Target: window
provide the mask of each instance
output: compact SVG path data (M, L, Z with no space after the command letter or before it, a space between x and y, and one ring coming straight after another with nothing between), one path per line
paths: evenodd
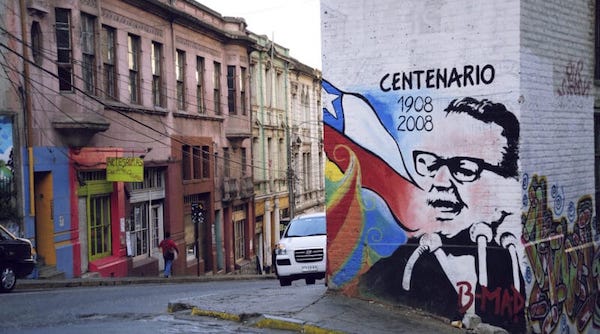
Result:
M221 73L221 64L217 62L214 62L213 84L214 90L213 98L215 114L220 116L221 112L220 105L221 105L220 101L221 79L220 81Z
M245 176L246 174L247 159L246 156L246 148L242 148L240 149L241 153L241 164L242 176Z
M280 108L284 107L283 106L283 102L284 92L283 86L282 73L277 71L275 79L275 107Z
M175 65L177 85L177 106L179 110L185 110L185 84L184 86L185 80L185 52L177 49L176 54Z
M285 178L285 171L287 170L286 161L287 152L286 148L286 144L283 138L280 138L279 140L278 147L279 145L278 152L278 161L279 159L278 169L279 169L281 174L282 174L281 178Z
M115 66L116 62L115 43L115 31L112 27L104 26L102 28L102 48L103 64L104 86L104 91L105 97L115 99L117 98L116 91L116 73Z
M304 191L309 191L310 189L310 182L312 177L311 162L311 154L309 153L303 153L303 188Z
M59 91L72 91L73 79L72 51L71 44L71 25L70 10L67 9L55 8L56 23L55 27L56 31L57 55L57 61L59 84Z
M202 166L201 161L202 157L201 150L199 146L193 146L192 150L193 154L192 158L193 178L195 179L199 179L202 177L201 170Z
M230 153L228 148L223 148L224 157L223 160L224 167L223 169L224 177L230 177Z
M235 257L236 261L241 260L245 258L245 225L246 219L234 221L235 247Z
M205 113L204 104L204 57L197 57L196 66L196 101L198 113Z
M149 254L149 227L148 206L148 202L141 203L132 204L132 216L130 219L129 233L131 240L131 246L132 255L135 256Z
M183 180L189 180L192 178L191 171L191 147L188 145L183 145L182 148L182 174Z
M38 65L41 65L43 60L42 50L43 48L43 38L42 33L39 22L33 21L31 28L31 44L33 61Z
M245 82L246 78L246 68L242 67L241 68L241 73L239 82L240 92L240 107L242 114L242 115L246 115L246 86Z
M229 114L236 114L236 108L235 104L236 94L236 87L235 73L236 69L235 66L227 66L227 76L228 98L228 108Z
M152 42L152 46L151 63L153 79L152 80L152 90L153 100L154 106L158 106L160 107L164 106L163 102L162 89L162 77L161 79L162 71L162 45L156 42Z
M182 176L184 180L196 180L210 177L210 163L209 146L200 146L182 145Z
M152 188L162 188L164 184L164 171L158 168L144 168L144 182L134 182L130 183L132 190L136 190Z
M128 37L128 57L129 79L129 86L130 102L140 104L140 81L139 68L140 46L140 40L139 36L131 35L131 33Z
M205 178L209 178L210 176L210 155L209 146L202 146L202 162L201 160L202 166L202 177Z
M269 68L268 67L265 71L265 84L266 82L265 89L265 101L268 106L273 106L272 99L272 88L273 84L272 82L273 80L271 72Z
M110 195L102 195L98 196L94 196L89 198L89 228L88 232L89 236L89 253L92 260L104 257L110 255L111 251L111 225L110 202Z
M95 68L96 64L95 47L95 17L86 14L82 14L81 17L82 62L82 78L84 87L84 91L91 94L95 94Z

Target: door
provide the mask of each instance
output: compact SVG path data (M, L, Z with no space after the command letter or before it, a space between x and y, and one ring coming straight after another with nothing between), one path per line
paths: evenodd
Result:
M150 208L150 213L149 215L150 219L151 237L151 241L150 256L158 259L159 263L159 269L160 271L164 270L164 261L161 250L158 246L160 241L164 239L163 212L163 208L161 203L157 205L152 205Z
M54 241L54 237L53 202L53 185L51 172L36 172L34 176L35 212L35 245L38 256L43 258L44 264L56 266L56 255Z

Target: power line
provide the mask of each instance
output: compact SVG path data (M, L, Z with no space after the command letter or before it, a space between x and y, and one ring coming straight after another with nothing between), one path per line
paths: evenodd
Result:
M169 138L181 144L188 144L183 141L173 137L167 133L161 132L140 122L136 119L118 110L113 110L122 116L157 133L162 136ZM28 59L24 59L21 55L11 49L3 43L0 43L1 46L14 53L37 68L58 79L57 75L32 62ZM93 101L102 105L106 108L111 109L111 106L106 104L98 98L84 91L73 85L74 89ZM79 104L85 110L90 110L97 113L96 111L85 106L73 99L72 101ZM246 164L248 167L260 170L263 168L250 164ZM22 43L22 41L4 29L0 28L17 40ZM128 126L114 119L114 122L126 127ZM228 161L230 162L241 165L241 163L231 159ZM134 128L129 128L141 134L145 134L138 131ZM56 109L62 112L62 110L52 103ZM46 99L49 99L44 94L40 94ZM215 155L215 158L225 159ZM48 88L48 87L40 83L43 87ZM160 143L167 146L169 145L161 142ZM102 115L103 117L107 117L106 115ZM173 131L175 129L169 128Z

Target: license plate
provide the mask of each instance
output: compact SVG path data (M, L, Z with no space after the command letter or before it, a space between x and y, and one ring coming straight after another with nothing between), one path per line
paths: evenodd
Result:
M302 266L302 271L305 272L316 272L317 270L317 266L315 265L310 265L306 266Z

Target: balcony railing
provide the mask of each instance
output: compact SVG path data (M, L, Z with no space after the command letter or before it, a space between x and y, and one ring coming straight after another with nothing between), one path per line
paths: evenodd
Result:
M251 177L247 176L246 177L236 178L225 178L223 182L223 201L230 201L241 198L247 198L251 197L254 193L254 185Z

